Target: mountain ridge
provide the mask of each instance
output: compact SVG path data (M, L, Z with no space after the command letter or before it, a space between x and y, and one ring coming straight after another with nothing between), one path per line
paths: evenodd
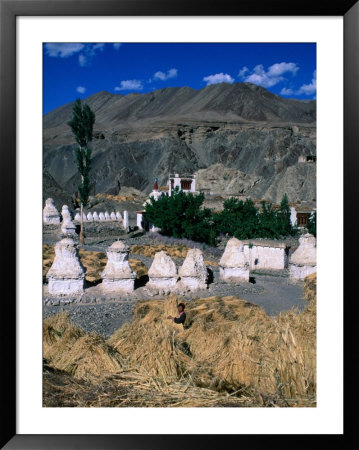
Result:
M226 112L230 111L237 117L248 120L271 121L276 120L303 123L315 122L316 100L311 100L305 103L296 99L287 99L272 93L262 87L246 82L244 83L221 83L207 86L198 90L188 87L169 87L160 89L147 93L132 93L127 95L117 94L112 94L107 91L100 91L82 100L88 104L95 113L100 114L100 119L104 105L115 107L120 111L115 118L121 119L135 116L139 118L159 117L164 115L168 117L207 111ZM44 115L44 128L52 127L52 118L59 115L60 111L66 111L70 117L74 101L55 109ZM260 113L251 110L254 105L257 110L259 105ZM169 106L175 106L177 110L173 111ZM273 109L274 102L278 102ZM272 102L270 106L268 102Z
M289 188L290 180L297 177L301 184L295 189L291 189L292 201L315 198L315 177L312 170L298 163L299 156L316 154L316 100L305 102L299 100L285 99L251 83L220 83L197 90L187 87L169 87L146 93L137 93L125 95L101 91L84 99L97 115L94 128L92 178L99 192L113 192L117 189L118 183L148 192L152 189L154 176L159 179L160 184L166 184L169 173L193 173L217 164L236 169L239 177L246 174L257 179L256 186L239 180L231 186L241 186L241 194L248 195L254 194L276 202L284 190ZM75 191L79 182L74 154L76 143L67 122L71 119L73 103L68 103L44 115L43 142L44 166L58 184L71 194Z

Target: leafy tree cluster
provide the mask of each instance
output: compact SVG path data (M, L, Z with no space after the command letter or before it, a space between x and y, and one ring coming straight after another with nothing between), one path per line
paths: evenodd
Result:
M278 239L290 235L296 234L297 230L291 225L290 216L290 209L286 193L282 199L279 209L274 209L271 203L262 202L262 212L258 210L251 199L247 199L244 201L233 198L228 199L223 203L224 208L216 218L216 227L218 233L227 233L239 239L264 238Z
M260 232L260 223L258 211L251 199L247 199L243 201L232 197L226 200L223 205L224 209L220 213L215 215L215 227L218 234L228 234L236 237L239 239L245 239L259 236Z
M191 193L185 193L176 189L172 192L172 196L164 195L157 199L151 198L149 203L147 203L145 208L147 220L161 229L162 234L179 238L184 238L213 245L215 244L216 232L213 225L212 211L207 208L202 208L204 200L204 194L194 195Z
M176 189L171 197L164 195L157 200L152 199L146 206L146 216L149 222L160 228L163 234L179 238L185 238L214 245L219 234L228 234L239 239L264 238L279 238L297 233L297 229L291 225L289 204L287 195L284 196L278 210L274 209L272 205L262 202L262 212L257 209L251 199L241 200L232 197L224 202L224 208L220 213L214 214L209 208L202 208L204 200L204 194L194 195L190 193L185 193Z

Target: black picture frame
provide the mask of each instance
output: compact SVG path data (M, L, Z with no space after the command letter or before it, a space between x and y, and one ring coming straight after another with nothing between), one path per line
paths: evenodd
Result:
M219 7L217 2L209 2L181 0L53 0L0 0L0 192L3 196L2 209L10 217L16 217L16 17L21 16L342 16L344 20L344 181L345 236L355 236L355 225L353 208L355 204L355 183L359 167L359 153L357 149L359 137L359 3L354 0L335 2L304 0L297 2L266 0L232 2L223 0ZM3 249L6 255L13 255L11 259L7 258L3 273L4 283L1 302L3 318L1 329L2 347L2 395L1 448L12 449L115 449L144 449L195 448L202 445L210 448L241 444L268 443L279 435L110 435L20 435L16 433L16 247L16 227L14 221L6 221L2 222ZM354 307L355 299L351 298L349 304L345 304L345 342L354 339ZM354 277L354 266L348 264L344 273L344 285L347 292L351 292ZM339 440L352 431L355 419L353 415L345 420L344 435L330 435L331 440ZM316 436L295 435L297 443L313 442ZM346 374L354 371L354 359L347 357L345 369ZM293 441L294 435L280 435L284 446ZM348 238L344 243L344 257L348 257L351 243ZM350 352L347 347L344 357Z

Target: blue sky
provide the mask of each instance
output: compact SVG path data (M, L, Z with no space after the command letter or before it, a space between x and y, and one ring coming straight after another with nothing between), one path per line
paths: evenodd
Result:
M66 103L72 102L77 98L83 99L102 90L115 94L125 95L133 92L144 93L166 87L185 86L200 89L207 85L221 82L234 83L248 81L262 86L274 93L287 98L312 99L316 97L316 47L315 43L189 43L44 43L43 48L43 98L44 114Z

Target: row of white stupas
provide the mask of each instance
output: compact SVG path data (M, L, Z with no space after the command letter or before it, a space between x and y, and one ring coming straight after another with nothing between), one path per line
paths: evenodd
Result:
M172 259L163 251L156 253L148 273L149 279L146 288L150 290L155 290L167 293L174 291L205 289L207 285L208 274L201 250L192 249L189 250L182 266L178 271ZM81 263L75 242L70 238L64 238L56 244L54 261L46 276L49 283L49 294L56 295L77 295L83 293L86 270ZM131 268L128 260L130 249L127 245L120 241L116 241L107 249L107 263L104 270L100 274L102 278L102 289L106 292L116 293L124 295L129 294L134 291L134 283L137 275Z
M67 205L63 205L61 213L61 217L55 206L52 198L48 198L46 201L45 206L43 210L43 220L44 224L60 224L62 215L63 222L68 221L66 222L72 221L72 217ZM125 229L128 228L129 224L128 212L124 210L123 217L119 211L109 213L107 211L99 213L93 212L83 213L83 222L109 222L118 221L122 223ZM73 220L76 222L81 222L81 213L76 213ZM68 235L71 235L75 233L69 232ZM72 228L72 225L69 227ZM73 228L75 229L75 225Z
M83 221L95 222L116 221L123 221L124 219L121 214L120 212L111 212L111 214L107 213L109 212L107 211L103 212L99 212L101 213L93 212L86 213L88 214L83 213ZM81 214L77 212L74 218L74 221L80 222L81 220ZM128 212L124 210L124 217L127 213L127 218L128 216Z
M145 286L149 291L156 290L161 293L192 291L208 288L208 271L204 261L202 251L198 249L190 249L182 265L178 271L174 262L164 251L156 253L148 273L149 281ZM80 261L76 244L71 238L64 238L55 245L55 259L47 275L49 283L49 294L56 295L75 295L82 294L84 290L85 270ZM136 274L131 268L128 260L130 247L118 240L110 246L107 251L108 260L105 268L101 275L103 281L101 286L104 291L126 295L134 291L134 285ZM224 252L219 262L219 274L221 279L226 282L249 282L249 262L245 254L243 243L235 238L231 238L228 242ZM299 240L299 246L290 259L290 278L295 279L301 279L310 274L316 272L316 245L315 238L308 234L302 236Z

